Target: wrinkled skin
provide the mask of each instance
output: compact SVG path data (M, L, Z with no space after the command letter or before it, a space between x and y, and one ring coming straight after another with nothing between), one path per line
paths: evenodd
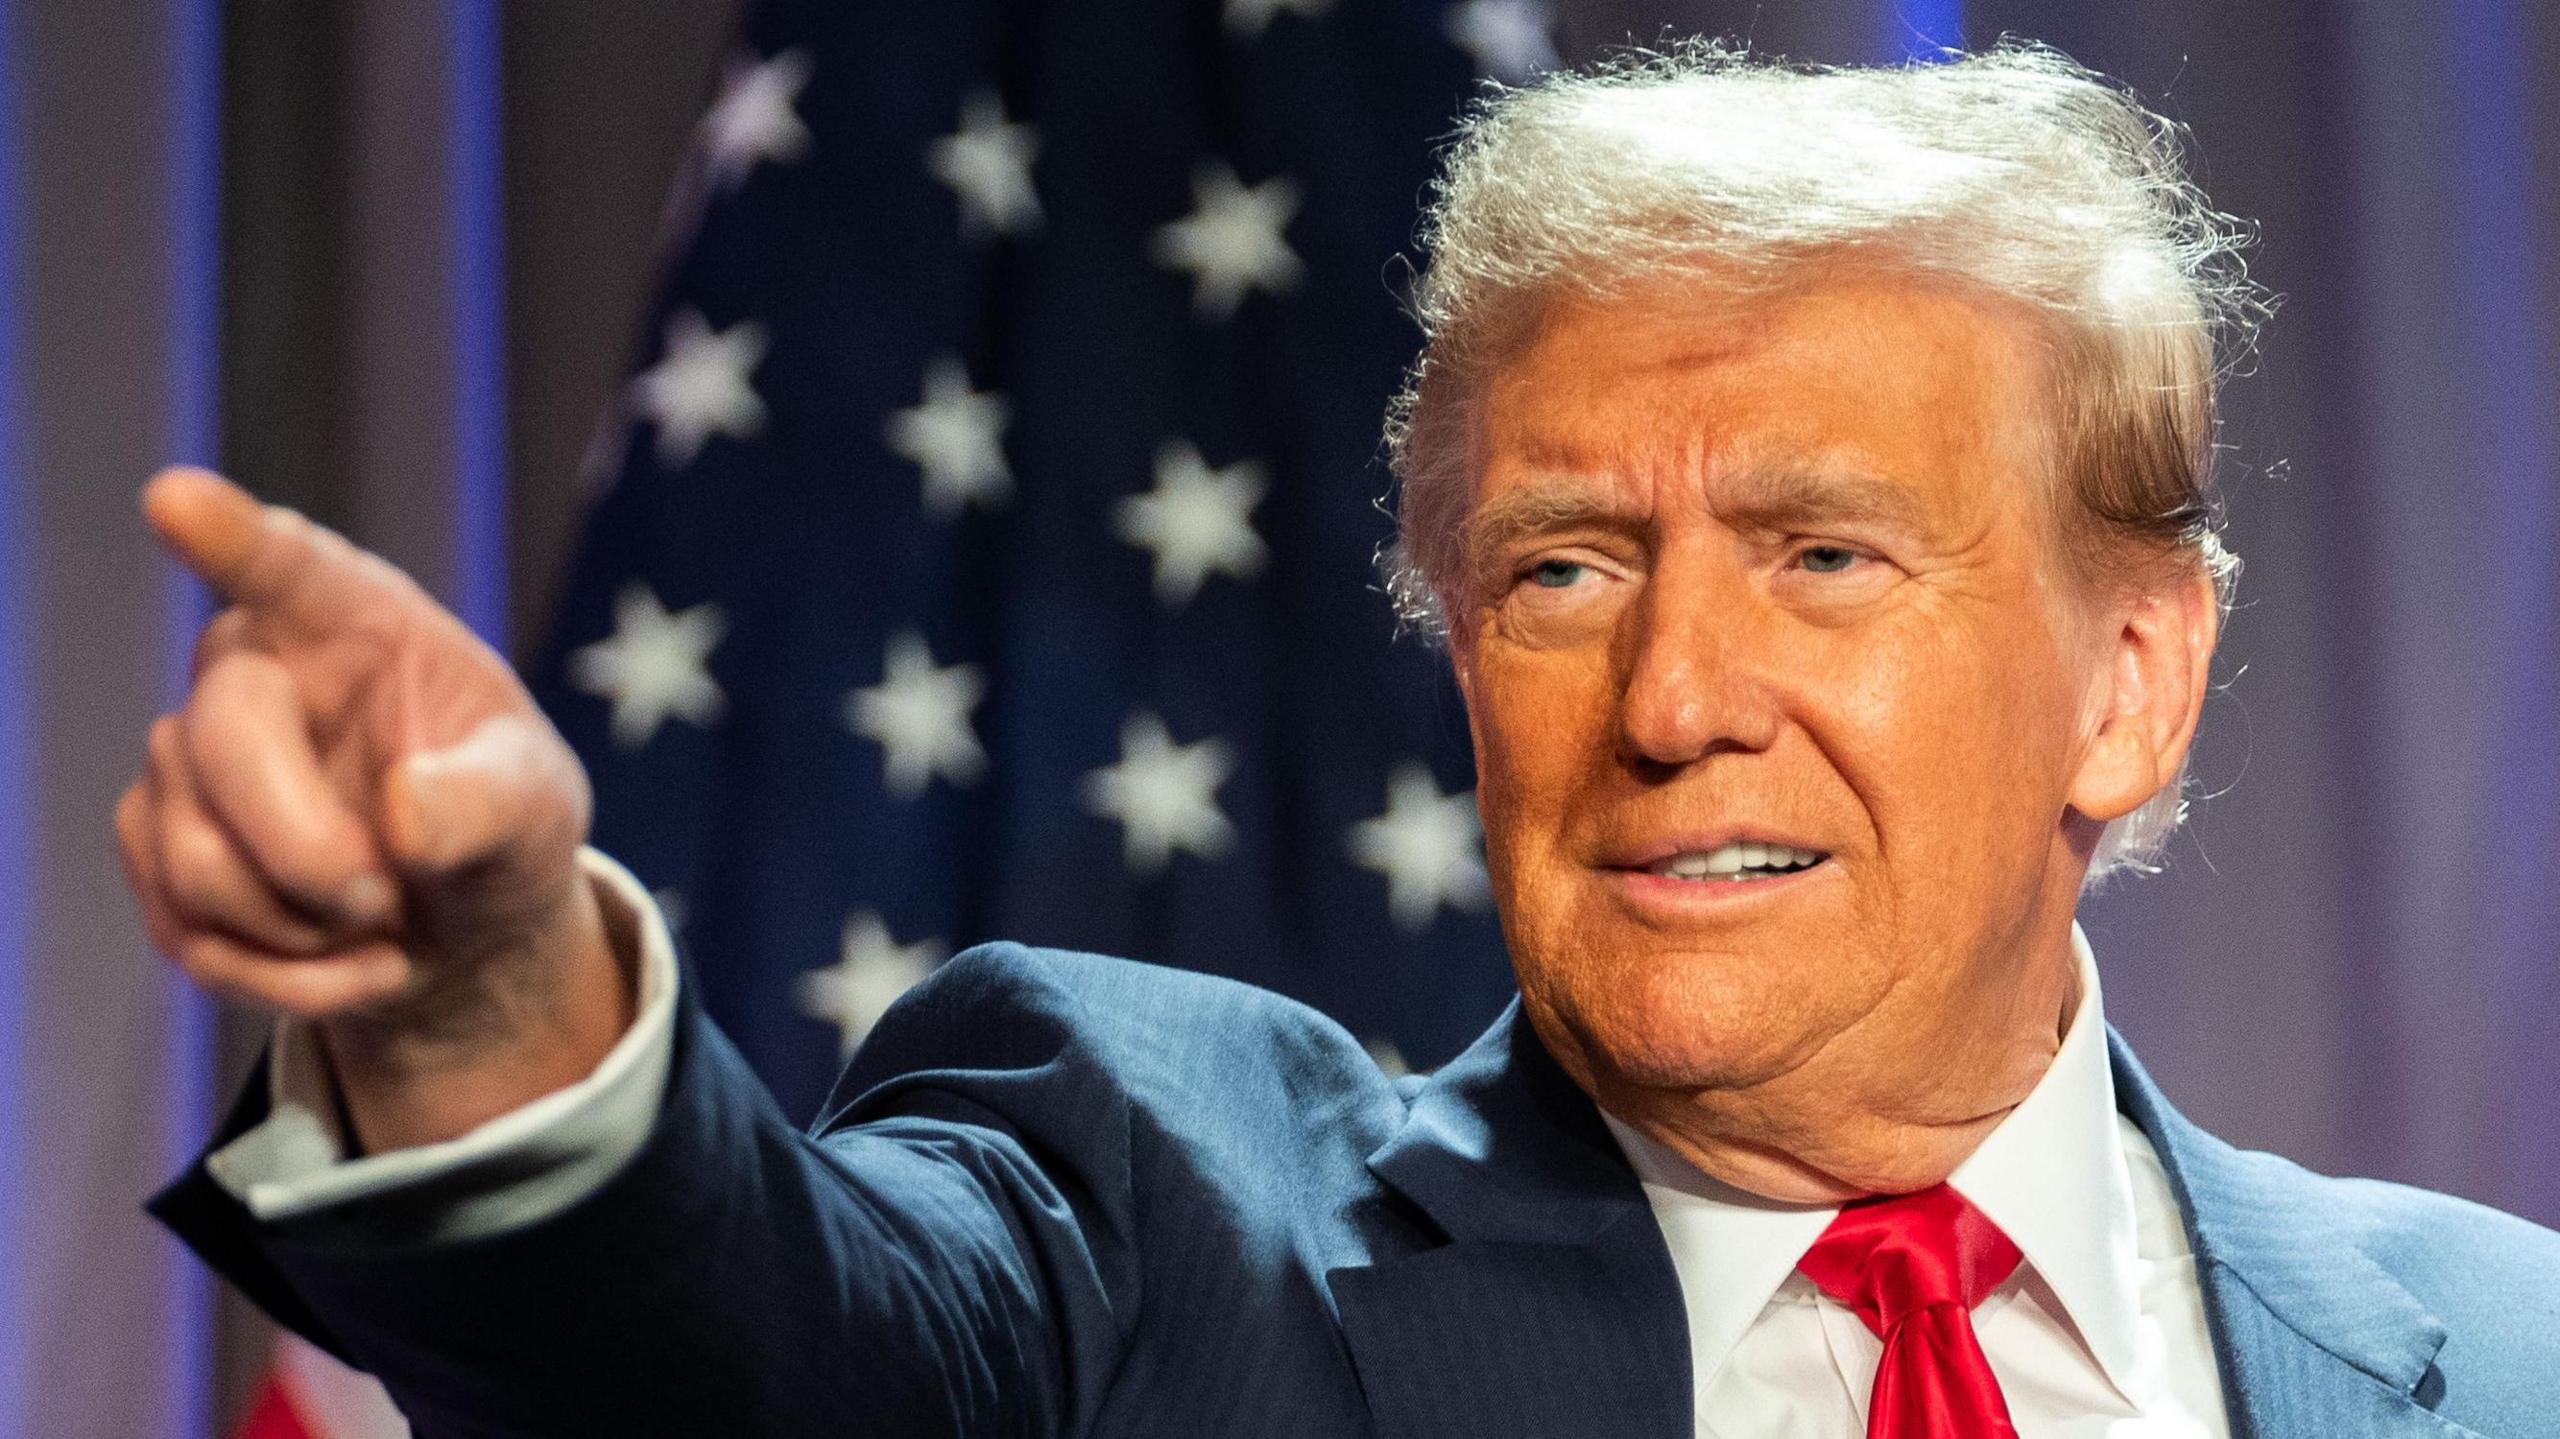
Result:
M1608 1109L1731 1184L1780 1200L1817 1202L1924 1187L1945 1177L2045 1071L2078 996L2069 924L2099 830L2175 776L2200 705L2218 614L2202 571L2102 595L2064 563L2038 333L2020 311L1902 279L1841 276L1775 297L1732 303L1696 277L1665 279L1605 300L1560 300L1488 385L1451 641L1478 759L1490 868L1528 1015L1551 1052ZM1699 847L1739 833L1826 852L1826 862L1782 881L1678 881L1629 867L1668 847Z

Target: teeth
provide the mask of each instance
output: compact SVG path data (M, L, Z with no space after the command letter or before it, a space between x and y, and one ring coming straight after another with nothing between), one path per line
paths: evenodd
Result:
M1657 875L1692 880L1719 878L1738 880L1772 872L1785 872L1808 867L1823 857L1817 852L1761 842L1740 842L1723 845L1711 851L1690 851L1674 855L1649 867Z

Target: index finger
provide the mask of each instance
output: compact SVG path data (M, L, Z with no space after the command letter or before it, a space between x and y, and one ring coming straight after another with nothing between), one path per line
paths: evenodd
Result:
M229 602L249 610L297 618L326 618L344 613L353 591L373 585L364 554L292 510L264 504L220 475L193 467L173 467L157 473L142 491L142 508L151 526L176 557Z

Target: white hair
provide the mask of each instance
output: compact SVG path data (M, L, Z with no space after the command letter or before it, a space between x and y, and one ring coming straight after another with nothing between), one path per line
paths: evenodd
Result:
M1385 439L1397 483L1398 541L1382 558L1390 594L1406 624L1438 638L1463 600L1458 555L1476 467L1474 410L1485 376L1523 345L1551 298L1606 295L1619 285L1683 269L1742 299L1850 266L1928 277L2023 304L2043 321L2053 359L2056 473L2071 494L2059 529L2076 571L2092 585L2141 585L2206 572L2226 606L2238 561L2222 546L2211 469L2218 348L2236 354L2269 306L2240 263L2241 227L2212 209L2185 173L2178 127L2052 49L2023 43L1894 68L1825 68L1769 61L1701 40L1489 92L1468 109L1434 183L1421 235L1430 259L1409 300L1427 340L1390 411ZM2106 827L2089 874L2151 867L2185 810L2183 773L2149 802Z

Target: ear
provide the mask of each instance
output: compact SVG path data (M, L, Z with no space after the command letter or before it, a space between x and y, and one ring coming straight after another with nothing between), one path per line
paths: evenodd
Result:
M2096 724L2066 798L2072 809L2102 824L2132 812L2177 777L2195 731L2209 678L2210 660L2218 637L2219 609L2212 578L2200 571L2192 580L2169 589L2144 594L2112 612L2118 626L2107 641L2106 667L2095 693Z

